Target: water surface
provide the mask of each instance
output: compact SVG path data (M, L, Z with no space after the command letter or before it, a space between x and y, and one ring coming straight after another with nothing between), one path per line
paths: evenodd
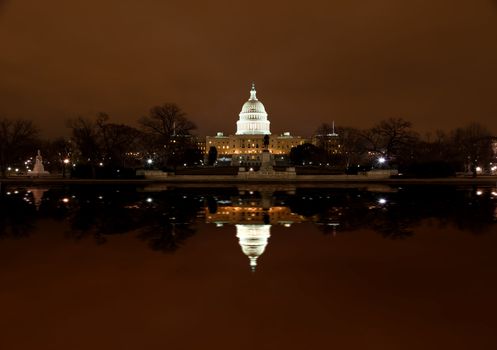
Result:
M304 348L383 349L491 349L497 347L497 253L497 189L490 187L416 186L400 188L387 186L328 188L256 185L244 187L190 188L73 186L69 187L3 187L0 196L0 304L2 312L0 345L1 349L122 349L153 348L186 349L297 349Z

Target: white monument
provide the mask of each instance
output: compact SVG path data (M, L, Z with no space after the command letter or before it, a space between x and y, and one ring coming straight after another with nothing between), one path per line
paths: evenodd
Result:
M38 149L36 158L35 163L33 170L29 172L29 175L32 176L42 176L47 175L50 173L49 172L44 170L44 167L42 161L43 161L40 150L39 151Z

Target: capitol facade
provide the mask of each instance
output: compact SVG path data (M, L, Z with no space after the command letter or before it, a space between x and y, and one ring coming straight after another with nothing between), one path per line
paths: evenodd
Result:
M236 134L227 136L222 132L218 132L216 136L206 136L206 155L212 146L217 149L218 159L229 162L233 165L260 165L261 161L261 155L264 148L264 135L271 135L270 128L270 122L264 105L256 96L255 84L252 84L249 99L243 104L236 126ZM298 136L292 136L289 132L285 132L277 136L270 136L268 150L272 153L276 160L285 161L292 148L302 144L308 141Z

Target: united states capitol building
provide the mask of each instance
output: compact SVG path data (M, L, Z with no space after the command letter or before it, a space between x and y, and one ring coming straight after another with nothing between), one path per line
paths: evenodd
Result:
M268 118L268 114L262 102L257 98L256 93L255 84L252 84L249 99L243 104L236 126L236 134L227 136L222 132L218 132L216 136L207 136L205 150L207 154L212 146L217 148L218 160L229 162L233 165L259 165L261 162L261 155L264 148L264 136L270 134L268 150L274 156L276 160L284 161L288 156L291 149L308 141L298 136L293 136L289 132L285 132L277 136L271 136L270 125Z

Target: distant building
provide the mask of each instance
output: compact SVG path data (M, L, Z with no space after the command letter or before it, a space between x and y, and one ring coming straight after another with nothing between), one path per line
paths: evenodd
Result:
M340 141L339 135L335 131L335 126L334 121L332 125L332 129L330 132L326 132L319 134L315 134L312 138L312 144L325 150L328 155L331 156L338 155L342 153L342 147Z
M234 165L259 165L261 161L261 154L264 148L264 135L271 135L268 115L263 104L257 99L256 94L255 86L253 83L249 100L245 102L239 115L239 119L236 124L237 130L235 135L225 136L223 132L218 132L216 136L206 136L205 151L206 155L211 147L216 147L219 161L229 162ZM289 132L285 132L278 136L270 136L268 150L275 156L277 160L282 160L286 158L292 148L302 144L307 141L299 136L293 136Z
M490 170L493 175L497 174L497 138L494 138L492 142L492 150L493 152L492 161L490 164Z

